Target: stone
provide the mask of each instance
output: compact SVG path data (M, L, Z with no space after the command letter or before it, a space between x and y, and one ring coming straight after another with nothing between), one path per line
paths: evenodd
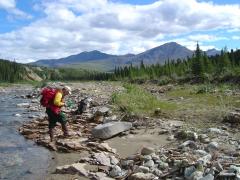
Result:
M235 124L233 123L239 124L240 122L240 112L236 111L232 111L234 112L230 112L224 117L224 121L230 123Z
M110 161L112 165L116 165L120 162L119 161L115 156L111 155L108 157L110 157Z
M175 135L171 135L167 137L168 142L169 141L173 141L175 139L174 136Z
M113 166L109 173L109 174L111 177L115 177L122 176L122 170L118 165L114 165L116 166Z
M218 148L219 146L217 142L212 142L207 145L207 149L209 152L218 150Z
M153 160L149 160L145 162L144 165L145 167L149 167L150 168L154 167L154 161Z
M190 179L193 180L198 180L203 177L203 172L201 171L197 171L193 172Z
M229 173L233 173L240 174L240 167L233 165L231 165L228 171Z
M135 172L139 172L148 173L150 171L149 168L150 167L143 166L139 166L136 170Z
M111 166L111 162L109 157L106 153L102 152L98 153L96 153L93 155L96 160L99 164L107 166Z
M218 162L214 162L213 164L213 168L214 167L220 172L224 170L221 164L219 163L221 162L216 161Z
M196 150L193 152L197 155L202 156L200 157L207 155L208 153L206 151L202 150Z
M159 169L164 170L168 168L169 167L168 163L166 163L161 161L157 163L159 164L158 165Z
M225 135L229 135L229 133L224 131L225 130L223 130L216 128L209 128L207 131L207 132L216 134Z
M193 141L190 140L186 141L179 146L179 148L183 148L189 146L191 148L197 149L197 144Z
M200 180L214 180L214 176L211 174L209 174L199 179Z
M162 176L163 172L160 170L156 168L152 171L153 174L159 177Z
M95 172L97 173L92 173L88 176L92 178L90 179L99 180L115 180L113 178L107 177L107 174L102 172Z
M128 168L134 165L134 160L123 160L122 162L121 160L121 165L124 167Z
M154 148L148 147L143 147L141 151L141 155L149 155L155 152Z
M107 117L106 116L103 120L104 125L106 123L119 121L118 120L116 115L112 115L114 116Z
M198 159L197 162L200 163L205 166L211 159L212 158L211 154L208 154Z
M56 173L69 174L78 174L84 176L88 177L86 176L88 176L88 172L87 171L84 167L87 165L83 163L73 163L75 164L60 166L56 168Z
M150 155L146 155L141 158L145 161L152 160L152 157Z
M132 123L128 122L109 122L111 123L101 124L92 129L92 133L93 137L103 139L108 139L112 137L113 136L130 129L132 127Z
M100 108L95 112L98 114L106 115L106 114L111 110L107 107L104 106Z
M192 166L185 168L184 172L184 176L186 179L191 177L191 176L196 170L197 169L193 166Z
M152 180L156 178L156 176L154 174L150 173L145 173L140 172L132 174L129 178L129 180Z

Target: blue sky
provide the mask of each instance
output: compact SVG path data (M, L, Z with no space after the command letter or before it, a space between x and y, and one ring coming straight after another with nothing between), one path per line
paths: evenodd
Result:
M89 1L83 0L0 0L0 58L13 60L14 59L20 62L28 62L44 58L57 58L66 56L84 51L89 51L97 49L106 53L114 54L139 53L151 48L161 45L167 42L174 41L191 49L195 48L196 42L200 42L200 47L204 50L214 48L220 49L226 46L230 49L240 48L240 0L215 0L211 1L199 0L113 0L93 0Z

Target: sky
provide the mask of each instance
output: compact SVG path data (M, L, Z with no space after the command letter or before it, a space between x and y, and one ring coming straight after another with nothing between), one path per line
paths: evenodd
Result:
M98 50L105 53L120 55L131 53L136 54L161 45L168 42L176 42L192 50L196 49L196 43L198 42L202 50L215 48L220 50L225 47L229 49L240 49L240 0L214 0L210 1L206 0L0 0L0 58L26 63L42 59L49 59L65 57L73 54L77 54L86 51Z

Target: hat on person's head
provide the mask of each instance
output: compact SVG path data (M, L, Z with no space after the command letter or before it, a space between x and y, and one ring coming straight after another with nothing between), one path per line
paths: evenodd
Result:
M67 92L68 91L69 94L71 94L71 88L68 86L64 86L64 88Z

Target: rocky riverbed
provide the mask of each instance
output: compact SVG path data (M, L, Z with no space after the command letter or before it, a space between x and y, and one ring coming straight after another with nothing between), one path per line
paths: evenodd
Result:
M19 130L22 135L40 145L52 150L56 155L55 159L62 163L56 163L51 168L52 172L49 176L49 179L67 178L105 179L131 179L135 180L152 179L190 179L195 180L199 179L203 180L220 179L236 179L240 178L240 161L239 156L240 142L235 135L236 130L235 126L239 123L239 112L237 109L224 118L224 122L221 125L208 128L199 128L186 126L185 122L177 120L167 119L165 116L156 118L142 117L127 115L117 111L111 101L111 94L114 92L120 92L125 90L120 84L108 83L80 83L78 84L68 84L73 87L73 94L65 100L70 102L68 107L64 109L68 117L70 133L72 135L68 138L63 138L60 126L55 127L55 141L50 143L48 133L48 123L46 117L31 117L33 120L24 124ZM17 104L31 111L39 111L44 112L43 108L39 106L39 99L37 96L39 89L25 97L31 99L30 104ZM166 87L166 91L171 90ZM69 159L64 162L64 158ZM161 110L157 109L156 112Z

